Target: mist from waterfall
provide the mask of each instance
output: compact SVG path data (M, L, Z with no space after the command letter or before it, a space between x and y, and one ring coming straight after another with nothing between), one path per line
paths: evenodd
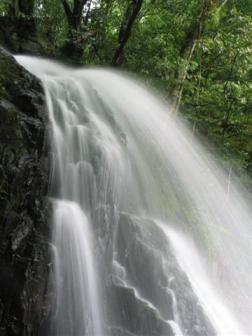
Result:
M52 321L51 334L58 336L100 335L117 336L147 335L222 336L247 336L252 334L251 327L252 280L251 269L251 196L234 177L230 178L200 144L189 129L179 117L174 117L165 103L141 84L120 73L104 69L72 69L54 62L33 57L18 56L17 61L42 80L44 86L50 123L49 131L51 142L51 194L53 210L52 223L52 235L55 291L56 299Z

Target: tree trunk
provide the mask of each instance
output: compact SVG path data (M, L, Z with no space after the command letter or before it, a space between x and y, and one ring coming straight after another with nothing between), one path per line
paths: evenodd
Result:
M123 60L123 52L126 44L129 38L131 33L132 27L141 9L143 2L143 0L131 0L127 8L120 28L118 40L118 45L115 51L112 61L112 65L119 66L122 64Z
M180 52L180 57L186 62L180 68L178 72L177 80L177 84L172 93L173 99L173 105L172 109L174 113L177 113L180 106L183 93L184 85L188 72L188 68L193 57L196 46L201 34L204 29L204 25L211 11L213 5L215 1L209 0L204 0L199 10L199 13L196 18L191 25L185 37L185 39Z
M74 3L73 8L72 10L67 0L61 0L65 13L68 23L68 40L65 44L62 50L66 56L76 60L74 61L76 61L80 60L83 54L83 45L81 41L78 41L78 31L79 33L81 27L82 17L84 7L88 1L89 0L75 0Z
M34 10L34 0L12 0L10 4L9 11L10 16L13 17L18 18L22 16L31 18L33 16Z
M84 7L86 4L88 0L75 0L74 3L73 9L71 9L69 4L67 0L62 0L62 5L63 5L66 16L68 23L69 29L72 30L78 31L81 25L81 20Z
M27 16L33 16L34 10L34 0L19 0L19 9L21 13Z

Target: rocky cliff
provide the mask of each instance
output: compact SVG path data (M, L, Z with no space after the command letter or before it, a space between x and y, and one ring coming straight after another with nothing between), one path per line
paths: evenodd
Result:
M47 284L49 262L48 261L48 234L47 220L48 208L46 199L48 178L46 147L46 136L45 127L47 115L45 110L43 90L39 81L20 66L11 55L0 49L0 193L0 272L1 276L0 289L0 335L36 335L44 319L45 313L45 296Z

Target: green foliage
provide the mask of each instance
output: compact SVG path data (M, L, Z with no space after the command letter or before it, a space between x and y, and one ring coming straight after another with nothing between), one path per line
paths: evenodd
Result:
M42 32L48 39L50 44L51 42L55 49L59 49L64 42L67 37L67 22L62 5L60 0L37 0L36 4L35 15L36 20L38 25L38 30Z
M166 98L172 97L178 86L182 87L182 98L179 111L191 122L192 131L207 139L210 147L218 151L226 166L252 175L252 92L252 0L144 0L140 13L133 25L130 38L125 47L122 67L143 77L145 81L160 89ZM71 38L75 45L80 46L83 50L82 63L88 65L110 65L118 42L120 28L128 5L131 0L93 0L89 12L89 0L85 5L80 26L78 30L69 35L69 27L62 4L62 0L36 0L34 16L37 23L37 29L45 35L50 43L54 48L56 56L63 58L62 48ZM3 0L0 5L2 16L6 13L8 0ZM68 0L69 7L73 8L73 0ZM181 73L185 74L181 80ZM192 52L185 53L187 49Z
M193 122L197 124L197 129L208 137L215 145L220 152L222 157L226 158L233 166L240 169L244 167L251 175L252 171L252 147L250 139L252 128L251 98L252 96L251 73L252 61L252 23L251 16L246 11L242 11L242 8L238 9L239 2L233 1L233 6L222 7L221 12L217 12L218 16L218 21L214 15L210 17L203 35L198 42L194 58L188 73L183 99L184 114ZM245 7L247 2L243 1Z
M2 0L0 3L0 15L6 15L8 11L10 2L9 0Z

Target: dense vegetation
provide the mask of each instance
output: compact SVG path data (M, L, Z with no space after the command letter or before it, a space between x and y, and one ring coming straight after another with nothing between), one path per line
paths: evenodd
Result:
M251 176L252 172L252 42L252 0L102 0L3 0L0 4L1 18L7 22L30 23L26 26L35 31L47 55L56 57L69 62L91 65L117 66L138 74L146 81L160 89L164 96L170 99L174 114L179 109L191 123L192 131L201 135L209 140L210 147L216 148L227 167L242 174L244 181L248 184L249 179L244 178L244 172Z

